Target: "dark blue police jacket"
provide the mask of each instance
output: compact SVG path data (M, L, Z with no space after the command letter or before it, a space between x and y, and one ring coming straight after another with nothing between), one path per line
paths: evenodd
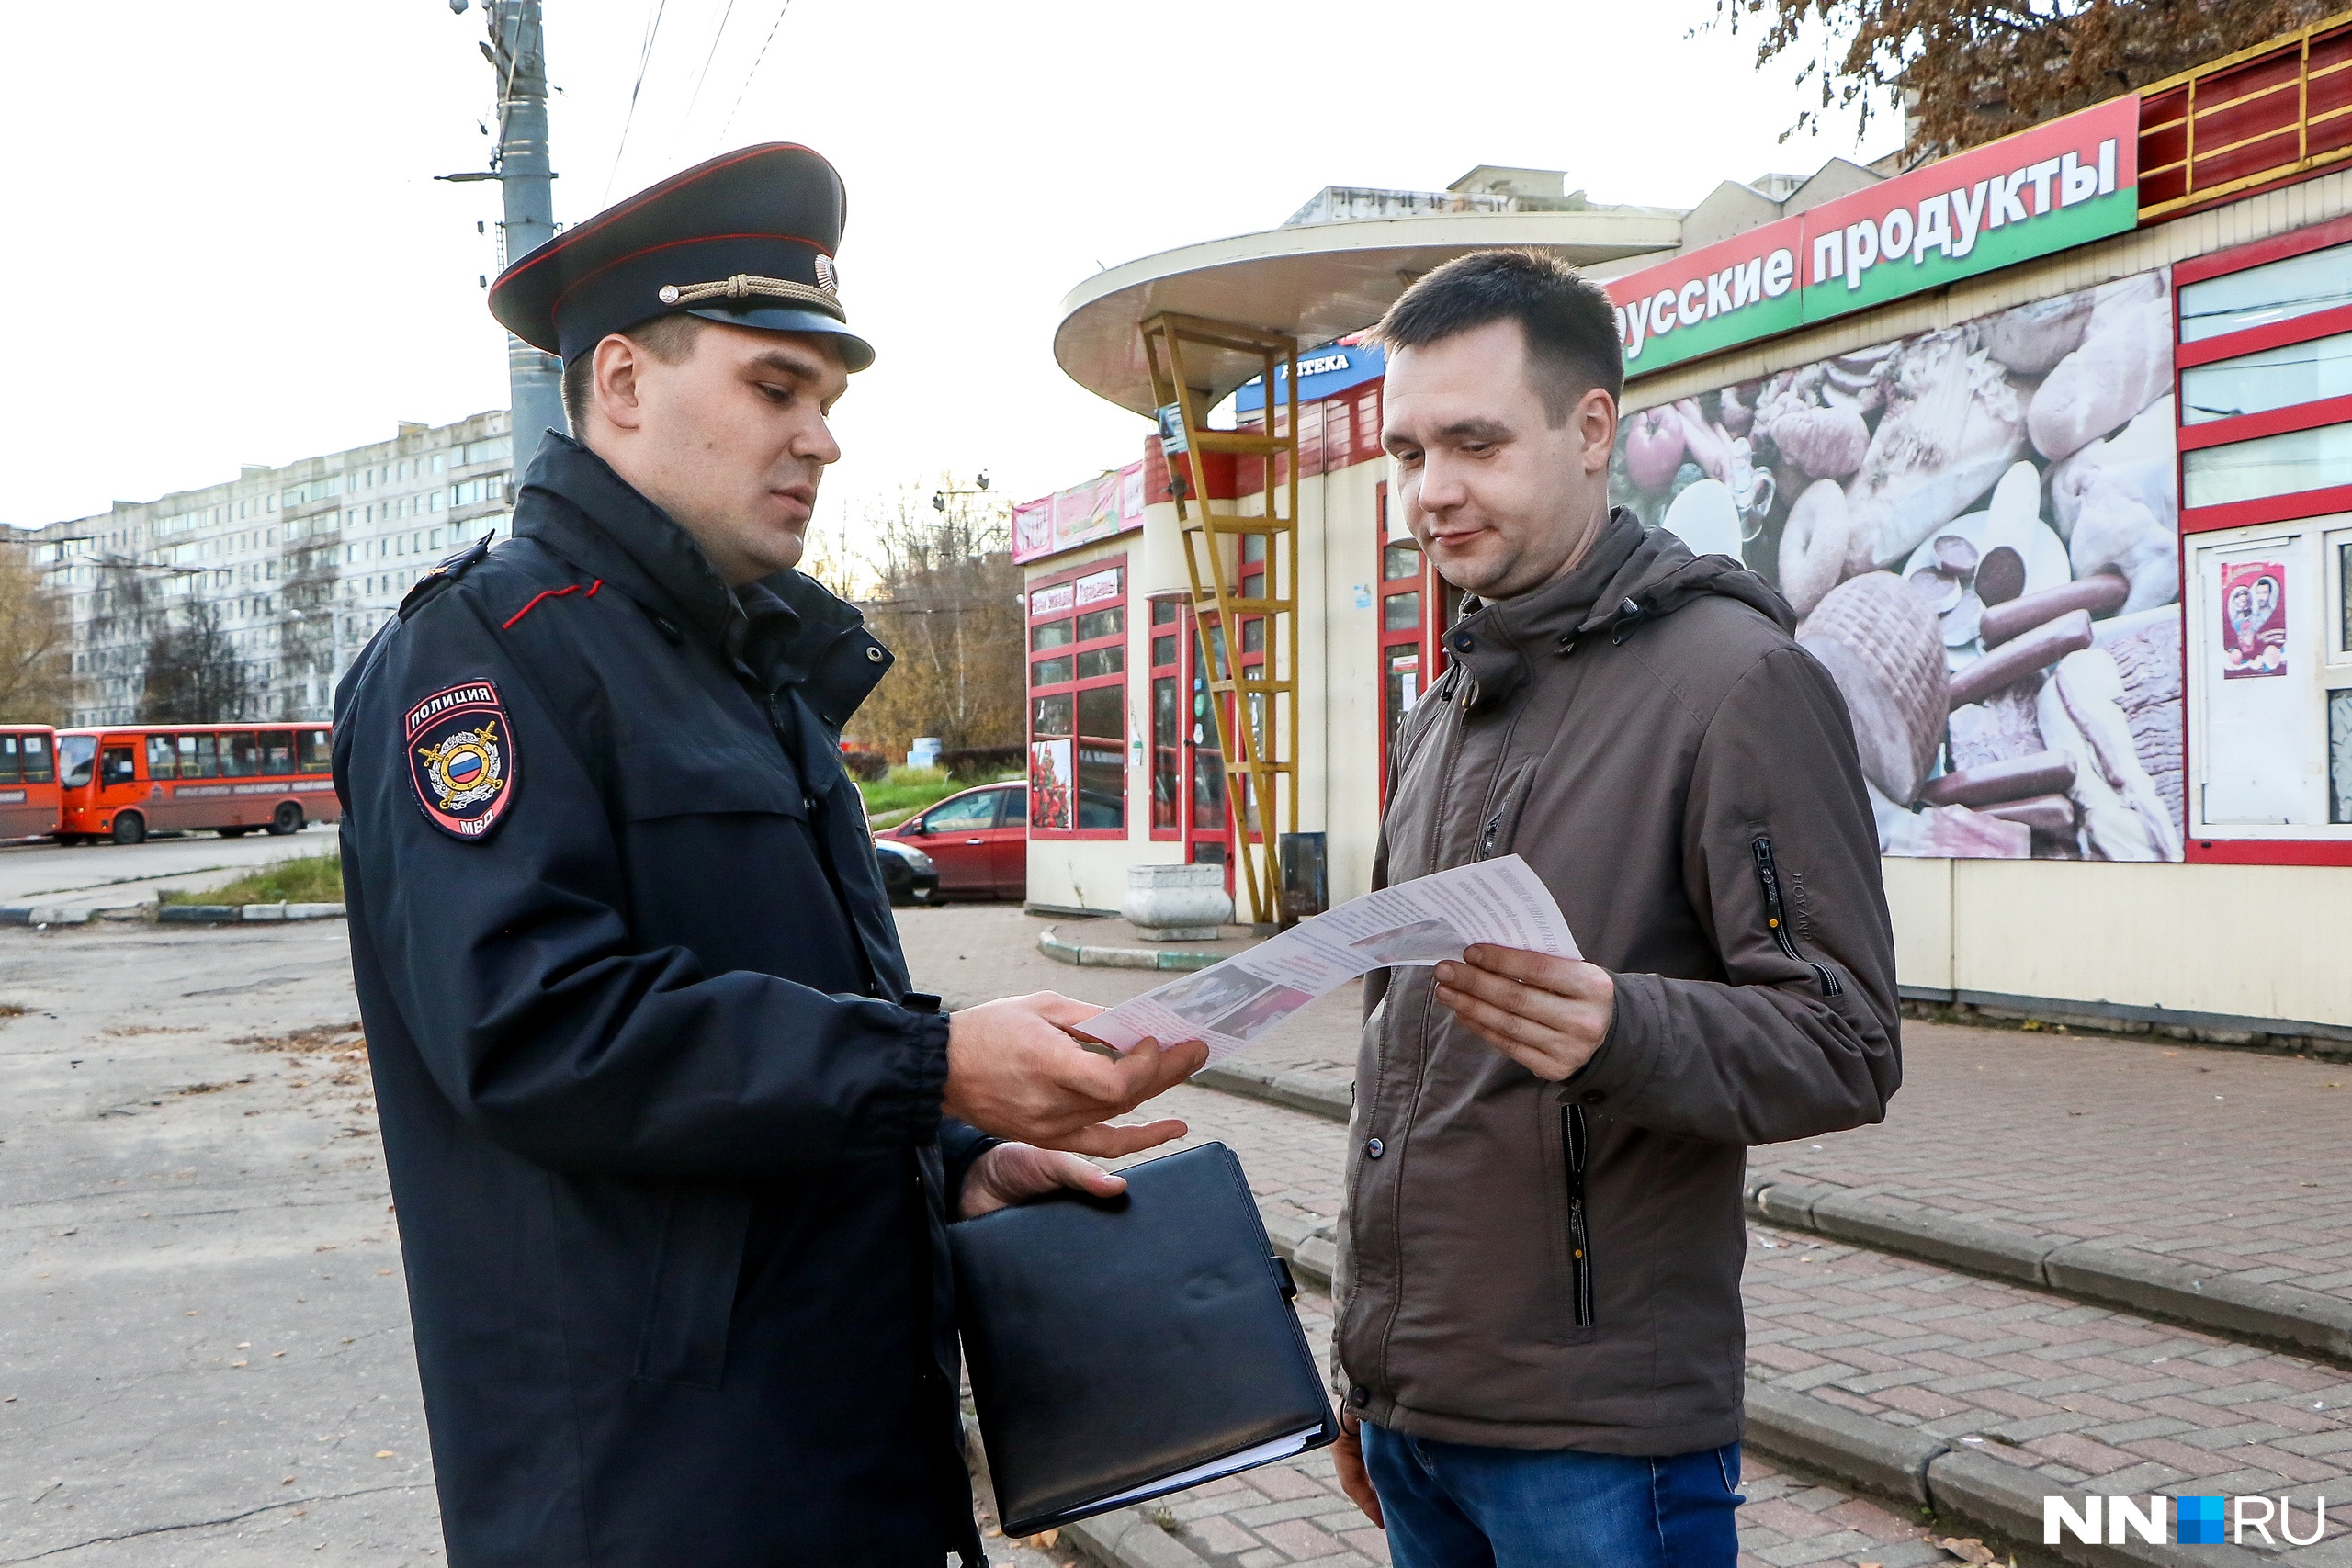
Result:
M889 664L854 610L794 572L729 591L688 535L583 446L552 436L526 474L509 542L453 557L375 637L337 691L334 754L350 934L400 1227L449 1561L453 1566L843 1563L982 1562L959 1446L956 1355L944 1227L965 1170L989 1140L941 1114L947 1024L910 985L855 791L838 761L838 730Z

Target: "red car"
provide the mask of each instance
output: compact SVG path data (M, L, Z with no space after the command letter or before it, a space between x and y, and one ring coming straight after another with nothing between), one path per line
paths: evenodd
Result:
M949 796L898 826L877 832L876 838L900 840L921 850L937 866L939 896L1023 898L1026 889L1027 784L1016 780L972 788Z

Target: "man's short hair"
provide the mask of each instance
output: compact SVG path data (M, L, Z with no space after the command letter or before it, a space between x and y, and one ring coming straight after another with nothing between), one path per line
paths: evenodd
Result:
M1621 396L1623 378L1622 346L1611 301L1602 286L1585 277L1577 269L1542 252L1517 248L1477 251L1447 262L1410 285L1369 335L1387 350L1419 347L1506 319L1519 321L1527 344L1529 377L1555 429L1565 423L1584 394L1594 388L1604 389L1614 401Z
M659 361L669 366L682 363L692 355L694 343L707 322L704 318L683 312L658 315L634 324L620 334L630 338ZM562 406L572 434L578 437L585 433L587 413L593 401L594 352L593 348L577 355L564 370L561 387Z

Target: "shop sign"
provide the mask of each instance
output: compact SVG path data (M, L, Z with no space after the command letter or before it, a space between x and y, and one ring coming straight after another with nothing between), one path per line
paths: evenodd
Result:
M1138 462L1045 497L1015 505L1013 512L1013 559L1023 563L1140 527L1145 503L1144 463Z
M1630 378L2131 230L2137 225L2137 97L2127 96L1941 161L1609 283Z
M1120 596L1122 572L1115 567L1075 580L1075 605L1081 608L1091 604L1118 600Z
M1385 371L1385 353L1375 345L1343 339L1326 347L1299 355L1298 362L1301 402L1319 401L1379 378ZM1258 412L1263 405L1262 378L1254 378L1237 390L1235 406L1238 415ZM1277 383L1287 382L1288 365L1276 366Z

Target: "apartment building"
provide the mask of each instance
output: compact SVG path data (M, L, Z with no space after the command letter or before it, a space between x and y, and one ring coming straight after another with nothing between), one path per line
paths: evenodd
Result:
M48 525L30 534L34 561L67 607L75 691L69 721L77 725L125 722L142 716L158 692L206 692L222 711L174 716L234 719L330 717L334 682L421 574L455 548L500 528L511 513L514 480L509 414L499 409L441 426L402 423L391 439L276 467L245 466L235 479Z

